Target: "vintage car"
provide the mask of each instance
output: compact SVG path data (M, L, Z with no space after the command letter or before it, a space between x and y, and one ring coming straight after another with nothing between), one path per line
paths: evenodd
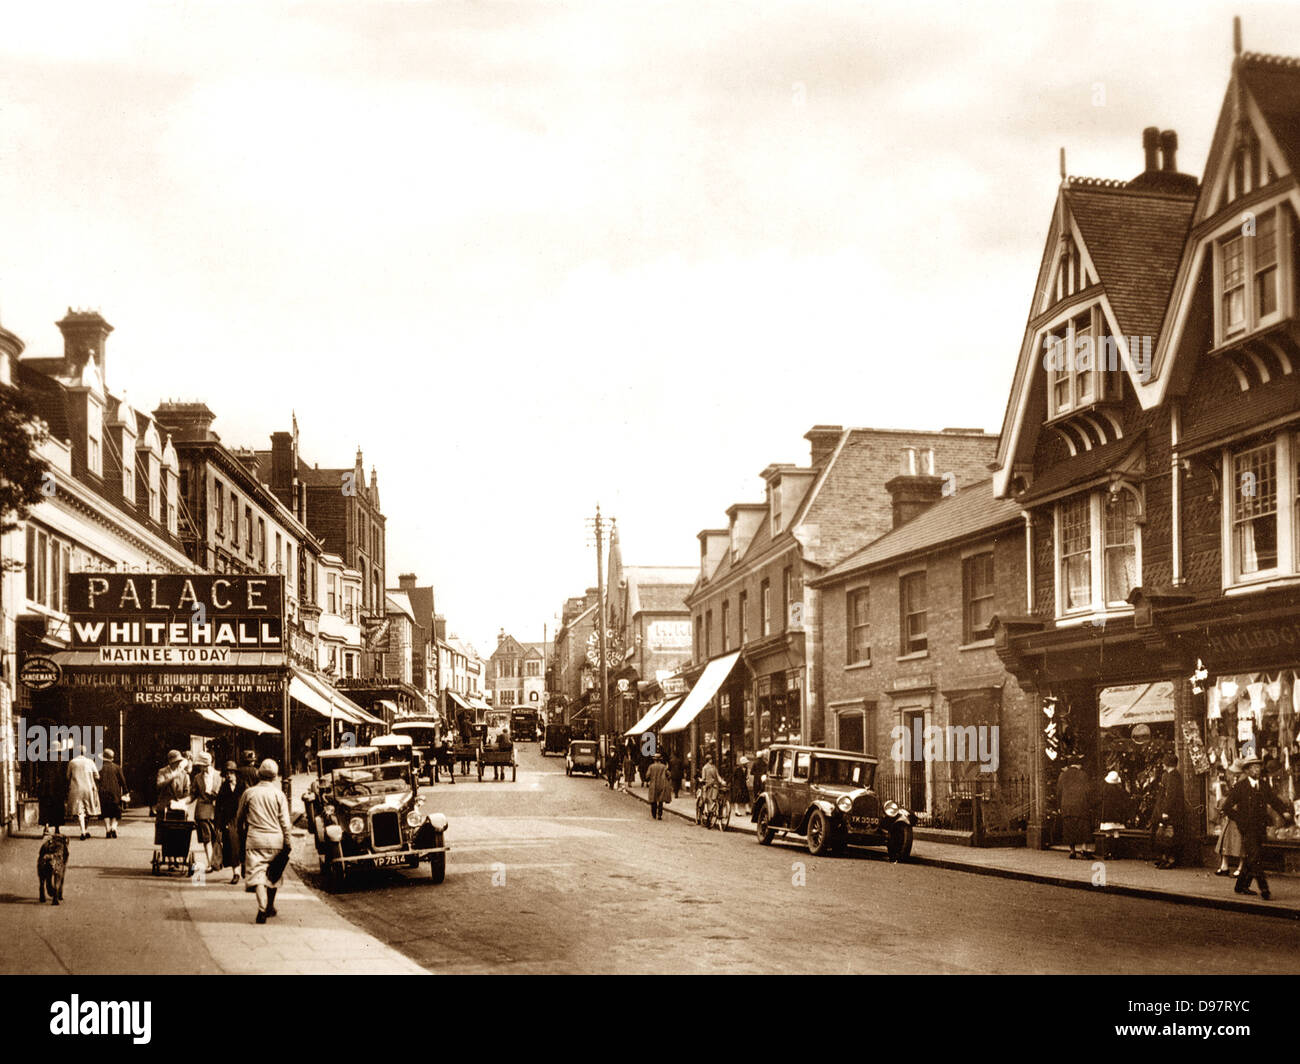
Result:
M414 768L416 764L413 743L411 737L407 735L389 733L376 736L370 739L369 744L379 750L381 760L394 760L399 759L411 762Z
M884 846L891 861L905 860L911 853L915 816L892 801L881 802L874 788L877 759L853 752L804 746L776 745L766 752L768 767L763 793L755 804L752 816L759 844L770 844L778 832L805 836L810 853L820 856L837 854L847 846Z
M441 726L439 718L431 716L419 716L402 718L393 722L390 729L392 734L409 736L413 744L413 760L416 776L427 776L432 785L434 773L435 746L441 735Z
M515 741L535 741L538 737L538 727L539 721L537 711L528 709L517 709L511 712L510 722L510 729L512 737Z
M321 862L321 869L334 889L340 888L351 874L361 867L417 867L422 860L429 860L434 884L445 879L448 819L441 813L424 813L409 760L382 760L386 753L372 746L321 751L318 757L318 776L303 797L307 817Z
M552 754L566 755L571 737L571 730L569 726L564 724L552 724L548 723L545 730L542 752L544 756Z
M571 740L566 753L566 775L571 776L575 771L589 772L598 777L601 773L601 764L599 754L599 744L592 740Z

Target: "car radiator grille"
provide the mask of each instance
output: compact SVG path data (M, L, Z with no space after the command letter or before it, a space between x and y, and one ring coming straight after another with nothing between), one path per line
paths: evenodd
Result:
M881 807L878 797L873 793L860 795L854 802L850 814L855 817L877 818L881 817Z
M371 823L372 842L375 847L390 847L400 845L402 841L398 811L390 810L372 812Z

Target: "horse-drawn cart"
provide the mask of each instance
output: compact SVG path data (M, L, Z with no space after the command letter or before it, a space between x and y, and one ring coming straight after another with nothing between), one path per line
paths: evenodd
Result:
M478 765L478 774L480 781L483 780L485 767L502 768L506 767L510 768L512 782L516 781L517 773L517 766L514 749L498 749L490 748L481 749Z

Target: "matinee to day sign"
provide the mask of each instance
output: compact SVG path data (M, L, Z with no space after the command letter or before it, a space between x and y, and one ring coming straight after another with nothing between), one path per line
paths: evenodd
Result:
M283 578L277 575L70 573L69 578L69 612L73 649L98 651L98 665L191 666L237 664L243 651L284 653Z

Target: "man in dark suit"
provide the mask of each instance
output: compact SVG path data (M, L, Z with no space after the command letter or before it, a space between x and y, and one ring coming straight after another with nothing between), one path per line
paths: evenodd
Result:
M1178 770L1178 758L1171 752L1164 757L1165 770L1151 822L1151 840L1153 850L1159 851L1155 866L1164 869L1176 867L1183 853L1185 843L1187 814L1182 775ZM1163 820L1172 828L1172 836L1161 844L1157 832Z
M1268 901L1271 895L1261 864L1261 849L1266 837L1268 822L1267 808L1271 806L1290 822L1292 815L1286 803L1276 796L1267 781L1261 779L1262 760L1258 758L1249 758L1239 762L1234 768L1239 768L1246 774L1232 790L1222 811L1238 825L1242 839L1243 855L1235 889L1238 894L1254 895L1255 891L1249 889L1252 878L1259 880L1259 896Z

